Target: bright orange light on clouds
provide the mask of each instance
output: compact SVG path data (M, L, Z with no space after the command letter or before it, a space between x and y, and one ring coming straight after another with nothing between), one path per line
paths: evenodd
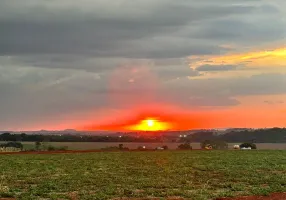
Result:
M209 65L238 65L242 64L246 66L263 67L283 66L284 68L286 65L286 48L280 48L276 49L263 51L258 51L248 52L236 54L231 54L219 56L192 56L189 58L191 63L190 62L190 66L195 68L199 66L208 64Z
M159 131L170 130L172 127L171 123L166 122L158 120L158 119L151 118L147 118L140 121L136 124L124 127L128 130L141 131Z
M202 72L203 76L189 77L191 79L198 79L219 78L242 77L247 77L258 74L265 73L286 73L286 47L269 50L252 51L240 53L231 53L224 55L199 56L189 56L189 64L190 68L195 69L200 66L207 65L211 68L211 66L221 66L232 65L237 67L236 70L222 70L217 73L217 71L210 71Z

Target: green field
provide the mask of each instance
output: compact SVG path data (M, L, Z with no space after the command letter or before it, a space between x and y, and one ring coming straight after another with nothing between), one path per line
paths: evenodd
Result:
M286 151L233 151L177 151L155 152L109 152L78 154L24 155L0 155L0 197L15 197L19 199L94 199L102 200L120 197L182 197L194 200L205 200L220 197L254 194L266 195L273 192L286 192Z

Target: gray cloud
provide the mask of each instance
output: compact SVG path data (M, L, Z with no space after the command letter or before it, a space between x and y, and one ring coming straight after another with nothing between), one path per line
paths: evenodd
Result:
M61 3L54 1L39 1L31 0L24 4L20 1L5 1L0 2L0 24L1 28L0 47L0 54L10 55L29 54L50 54L54 53L69 54L88 54L96 56L144 58L148 57L151 58L158 57L162 58L175 57L183 57L194 54L208 54L217 53L222 50L215 43L196 41L190 38L179 38L175 35L177 31L186 27L192 27L192 23L206 23L203 21L224 18L238 14L247 14L257 10L257 4L240 5L231 3L219 4L208 4L180 1L139 1L135 2L127 1L118 1L118 3L108 3L100 0L94 1L85 1L78 3L71 1L65 1ZM195 31L191 29L191 33ZM164 52L160 51L164 48Z
M12 1L2 0L0 4L0 24L1 28L0 47L0 55L24 55L59 54L63 56L67 54L73 54L89 55L95 57L108 57L141 58L180 58L191 55L217 54L226 51L218 42L222 39L226 41L240 40L240 42L263 42L268 39L278 39L285 35L285 22L280 18L276 18L282 13L275 4L266 4L259 1L250 1L246 3L239 0L231 1L220 1L224 4L214 3L210 1L197 2L175 1L146 1L140 0L135 2L129 1L105 2L101 0L93 1L85 0L79 4L73 1L58 1L28 0L24 3L20 1ZM251 15L252 21L247 17Z
M249 77L225 78L221 79L217 78L209 79L182 79L169 82L166 86L168 89L179 93L188 92L192 95L197 96L204 96L208 95L213 96L220 95L230 97L240 96L255 95L269 95L286 94L286 89L284 86L286 83L286 74L281 74L278 73L274 74L264 74L254 75Z
M214 107L219 107L236 106L240 104L240 103L238 100L224 96L205 96L203 97L191 97L190 96L189 101L184 101L185 105L189 107L191 106L195 107L199 106Z
M267 18L260 18L242 21L239 19L227 19L210 21L199 28L194 32L193 37L200 38L212 39L216 39L222 41L228 41L230 40L235 41L239 41L240 43L249 44L249 42L253 43L271 41L279 40L284 38L286 33L285 23L281 19L277 21L277 16L269 17Z

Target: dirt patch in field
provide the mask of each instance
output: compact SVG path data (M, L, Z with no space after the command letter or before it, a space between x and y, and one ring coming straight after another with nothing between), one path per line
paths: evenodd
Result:
M124 198L115 198L111 200L162 200L162 198L151 197L149 198L128 198L122 197ZM192 199L181 198L183 197L169 197L164 200L190 200Z
M79 199L78 194L78 192L76 191L72 192L71 191L68 195L71 200L78 200Z
M219 198L215 200L286 200L286 193L275 193L269 196L247 196L243 197L229 198Z
M218 198L214 200L286 200L286 193L275 193L269 196L246 196L242 197L228 198ZM163 198L150 197L152 198L126 198L122 197L124 198L115 198L111 200L160 200ZM192 199L188 199L180 197L167 197L169 198L165 198L165 200L190 200Z
M0 200L17 200L14 198L0 198Z

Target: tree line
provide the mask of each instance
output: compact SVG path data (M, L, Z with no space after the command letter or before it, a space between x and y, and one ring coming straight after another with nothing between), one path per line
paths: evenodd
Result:
M188 142L193 143L200 143L207 140L216 141L224 141L230 143L244 142L259 143L286 143L286 128L274 128L270 129L247 130L243 131L233 131L223 134L217 134L216 132L206 131L202 131L190 134L185 137L174 139L174 136L169 136L162 134L159 136L153 136L143 135L139 137L132 136L128 135L124 136L105 136L75 135L71 135L67 134L63 135L50 135L34 134L32 135L23 133L21 134L16 134L6 133L0 134L0 141L7 141L30 142L94 142L177 142L184 143Z
M58 135L52 135L48 134L44 135L40 134L27 134L23 133L19 134L4 133L0 135L0 141L7 141L28 142L157 142L161 141L162 138L158 136L159 137L152 137L144 136L140 137L124 136L101 136L79 135L72 135L68 134Z
M229 143L245 142L258 143L286 143L286 128L273 128L271 129L261 129L253 130L235 131L231 131L227 133L223 134L218 134L214 132L197 132L186 137L181 139L182 141L197 142L202 142L206 140L214 140L225 141Z

